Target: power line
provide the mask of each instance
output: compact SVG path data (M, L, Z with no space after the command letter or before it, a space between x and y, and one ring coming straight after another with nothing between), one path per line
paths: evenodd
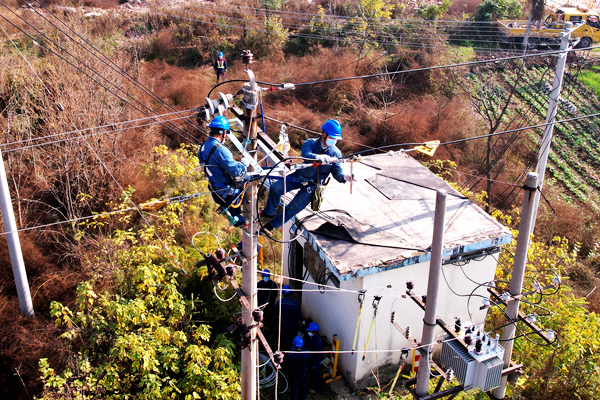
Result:
M115 62L105 55L60 18L45 6L38 0L36 0L38 4L72 32L94 50L95 52L88 49L80 43L72 38L59 28L47 19L44 15L40 13L28 3L23 0L21 2L30 8L53 26L95 57L104 64L131 82L147 94L174 113L176 110L161 98L136 79L132 77L129 73L117 65ZM189 121L185 121L194 128L198 130L198 125L196 124L189 123ZM100 54L100 58L97 54Z
M82 129L78 132L82 132L104 128L109 128L114 126L132 123L152 119L155 121L144 124L127 127L111 129L87 135L76 136L58 140L35 144L27 146L9 148L1 150L6 153L51 144L72 140L81 139L81 138L114 133L131 129L136 129L142 127L146 127L160 123L161 121L154 120L157 117L163 117L171 115L195 110L193 109L171 113L167 113L159 115L120 122ZM0 143L0 147L6 147L30 142L46 140L55 137L77 133L78 131L71 131L54 134L5 143ZM182 119L177 117L176 119L164 120L167 121L178 121Z
M12 10L2 2L0 0L0 4L22 21L61 50L70 56L92 72L99 76L103 80L132 99L137 103L151 112L154 113L154 111L121 88L96 71L39 30ZM70 65L89 78L109 92L138 111L145 115L149 116L149 114L134 105L129 101L116 93L77 66L60 54L43 43L36 41L33 37L4 16L0 14L0 17L34 41ZM165 127L182 137L186 137L193 142L195 138L184 131L180 129L180 132L170 127ZM160 124L164 126L164 122Z

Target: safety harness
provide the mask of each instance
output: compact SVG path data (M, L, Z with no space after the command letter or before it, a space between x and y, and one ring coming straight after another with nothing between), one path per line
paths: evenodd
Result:
M314 168L316 168L316 183L315 188L312 194L311 201L311 209L314 211L319 211L323 200L325 186L329 183L330 178L329 177L321 183L320 174L320 167L318 166ZM313 146L313 153L316 153L317 149L321 147L318 139L315 143L317 147ZM328 153L326 151L324 154Z
M208 167L210 159L218 147L223 145L217 141L215 145L211 148L207 156L206 160L204 160L202 154L202 150L203 144L199 152L199 157L200 161L204 166L204 170L205 174L208 178L208 182L209 190L221 199L222 202L228 204L227 208L231 207L233 208L237 208L241 205L242 201L242 196L240 196L236 204L228 202L222 197L216 189L215 191L215 185L211 182L211 178L213 175ZM231 195L235 194L237 189L239 189L239 183L234 179L232 179L230 175L225 171L225 172L229 178L229 185L223 185L222 188L230 188L229 194Z

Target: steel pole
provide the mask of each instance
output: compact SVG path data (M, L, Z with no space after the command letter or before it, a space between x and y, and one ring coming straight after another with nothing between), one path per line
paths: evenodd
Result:
M537 173L529 173L526 180L525 188L525 194L523 202L519 232L509 292L512 297L521 294L527 260L527 254L533 222L532 215L534 211L533 206L533 200L537 191L538 177ZM504 328L502 333L501 340L505 350L503 359L504 363L504 368L508 368L510 365L514 340L513 340L516 327L514 323L507 319L507 324ZM519 307L519 300L512 299L507 302L506 313L507 317L514 321L517 315ZM503 399L505 395L508 376L504 375L501 379L500 386L493 390L493 396L498 399Z
M257 194L257 186L251 185L247 190L245 196L243 214L246 219L247 224L243 231L243 245L242 250L244 257L242 264L242 289L248 299L251 309L243 313L244 320L249 327L254 323L251 313L257 306L257 227L252 214L256 208ZM257 392L257 375L258 343L256 339L256 329L250 329L251 341L247 349L242 350L241 365L241 379L242 387L241 400L255 400ZM245 108L243 125L244 125L243 133L244 137L250 140L249 152L256 161L257 135L256 109L257 105L257 88L253 71L246 69L250 79L250 84L245 84L243 88L243 97ZM254 167L250 165L247 170L252 171Z
M34 313L24 262L13 209L7 179L6 172L1 152L0 153L0 209L2 214L7 243L17 290L21 313L25 317L33 317Z
M430 372L430 363L431 347L433 346L434 332L436 324L436 313L439 283L439 279L442 263L442 258L444 234L444 228L446 209L446 190L438 190L436 197L436 204L434 220L433 235L429 274L427 290L426 305L421 343L423 347L420 349L421 353L415 391L420 397L428 395Z
M556 67L555 77L550 94L549 105L546 120L546 124L541 144L537 167L536 171L538 176L539 188L535 195L532 217L534 227L537 214L545 172L547 162L550 149L557 110L562 84L565 66L568 52L569 40L572 27L572 22L565 22L565 29L561 37L561 45Z

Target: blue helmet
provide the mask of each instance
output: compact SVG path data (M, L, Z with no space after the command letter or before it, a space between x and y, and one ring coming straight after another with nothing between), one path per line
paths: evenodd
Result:
M308 327L307 330L309 332L314 332L319 330L319 326L318 323L314 322L311 322Z
M326 134L332 138L337 140L341 140L342 138L341 131L341 127L340 122L334 119L329 119L321 126L321 130L325 132Z
M269 277L271 275L269 270L268 269L264 269L261 274L262 277Z
M218 52L218 58L223 58L223 53L222 52Z
M293 339L292 344L292 346L295 348L302 348L304 343L303 339L299 336L297 336Z
M230 130L230 126L228 121L225 117L221 116L217 116L209 123L209 128L213 128L219 130L223 130L228 131Z
M282 293L285 294L289 294L290 292L290 286L288 285L284 285L282 288Z

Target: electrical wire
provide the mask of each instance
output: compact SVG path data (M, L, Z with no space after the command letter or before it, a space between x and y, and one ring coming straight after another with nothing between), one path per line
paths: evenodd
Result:
M47 50L64 61L84 75L109 92L144 115L149 116L147 112L135 106L129 101L112 90L100 82L100 81L84 71L60 53L64 53L68 55L92 72L96 74L109 85L122 92L128 97L141 106L153 112L155 112L101 74L96 71L46 35L12 10L2 2L0 0L1 5L47 40L49 43L53 43L61 51L59 52L54 50L49 47L43 42L36 41L35 38L4 16L0 14L0 17L21 32ZM165 126L164 123L158 122L166 128L171 130L176 134L193 142L197 139L182 130L178 131L169 126Z
M83 44L73 38L46 18L43 14L38 12L31 4L21 0L22 3L27 7L31 8L33 11L74 42L80 46L105 65L132 83L166 108L173 112L178 113L175 109L145 86L120 67L113 61L101 52L86 39L45 6L39 0L35 0L45 11L51 15L72 32L85 43L95 51L92 51L84 46ZM198 125L185 120L190 126L205 134L205 132L199 129ZM172 123L170 127L176 127Z

